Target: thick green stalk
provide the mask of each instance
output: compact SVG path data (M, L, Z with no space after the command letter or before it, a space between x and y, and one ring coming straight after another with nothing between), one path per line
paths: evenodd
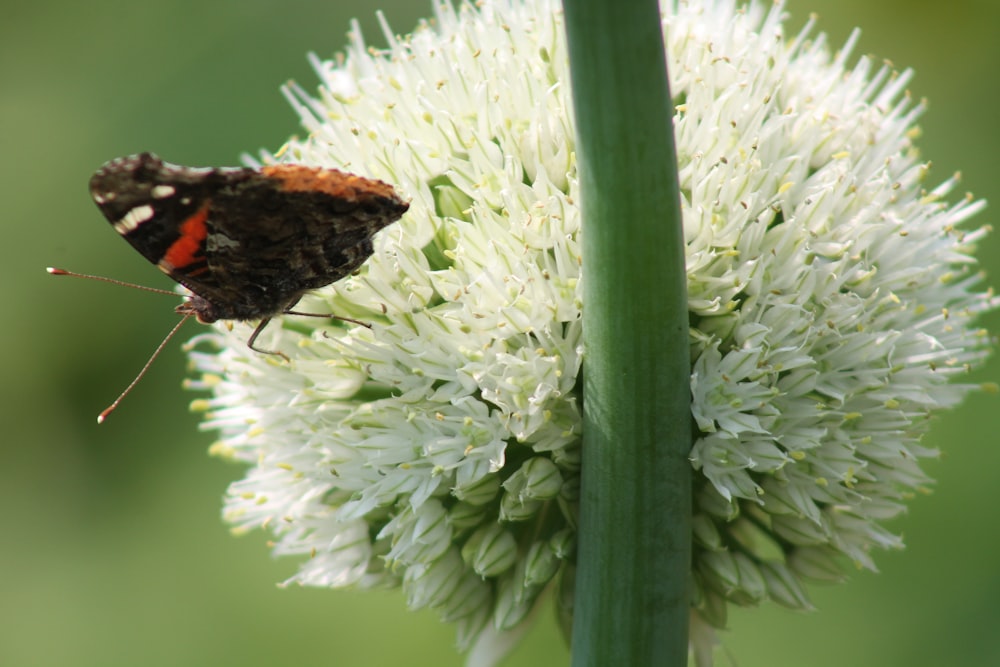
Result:
M584 331L585 338L583 471L572 647L573 667L604 667L609 665L680 667L687 664L691 533L690 370L683 244L670 97L658 3L654 0L564 0L576 125L583 229Z

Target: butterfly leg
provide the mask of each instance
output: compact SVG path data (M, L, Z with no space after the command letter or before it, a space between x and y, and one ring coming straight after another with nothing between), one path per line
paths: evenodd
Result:
M271 320L271 318L263 318L252 333L247 342L248 347L252 350L258 353L276 355L282 357L286 362L291 360L287 355L280 351L268 350L262 349L254 346L255 341L263 330Z
M371 324L356 319L329 314L307 313L290 310L286 310L283 314L307 317L313 317L328 318L356 324L364 327L370 329L372 328Z
M267 350L261 348L255 347L254 343L260 334L271 320L272 318L268 317L261 320L248 339L247 344L250 349L258 353L276 355L281 357L286 361L290 361L289 357L281 351ZM300 316L329 318L354 323L370 329L372 325L355 319L328 314L321 314L305 313L289 310L285 310L284 314Z

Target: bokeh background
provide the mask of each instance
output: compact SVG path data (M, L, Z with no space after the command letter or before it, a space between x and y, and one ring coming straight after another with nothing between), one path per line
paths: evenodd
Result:
M242 151L277 147L300 128L277 89L288 78L316 87L304 55L311 50L326 58L342 48L350 17L359 17L372 44L382 44L371 2L281 0L5 1L0 19L0 275L3 294L0 473L0 666L265 666L460 665L451 631L431 614L406 612L400 595L275 587L295 569L295 561L272 561L262 535L233 538L219 519L221 494L242 470L206 456L213 435L199 431L180 386L186 369L179 343L197 331L193 323L170 345L143 383L108 422L98 428L94 416L121 390L174 321L173 302L147 293L46 276L44 266L55 265L168 288L170 284L112 232L87 195L90 172L110 157L152 149L174 162L196 165L234 165ZM909 515L893 525L906 536L906 552L879 554L879 575L859 572L845 585L812 589L817 613L793 613L772 605L733 614L724 642L740 667L1000 665L1000 538L998 532L1000 396L975 395L956 412L940 417L929 441L945 454L927 467L938 482L932 495L914 499ZM856 24L864 29L859 50L918 70L911 90L930 101L921 144L937 182L962 169L965 188L996 203L978 222L1000 221L1000 75L1000 2L989 0L789 0L793 29L816 11L833 44L841 44ZM569 656L547 610L508 666L567 665ZM408 32L431 2L385 1L381 6L396 32ZM980 259L1000 285L1000 237L985 243ZM1000 366L995 359L975 379L998 379ZM1000 332L1000 317L985 323Z

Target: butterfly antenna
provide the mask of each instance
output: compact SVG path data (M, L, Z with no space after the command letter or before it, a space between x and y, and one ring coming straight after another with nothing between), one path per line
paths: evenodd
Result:
M184 296L172 291L155 288L122 281L102 276L78 273L59 268L47 267L47 272L52 275L61 276L68 276L96 280L105 282L121 286L133 288L146 291L174 296Z
M113 403L100 413L97 419L98 424L102 423L110 413L114 411L121 402L132 390L144 376L153 362L159 355L169 341L177 332L186 321L191 317L192 313L183 315L185 316L176 324L160 343L134 379L114 401ZM109 280L109 282L120 282L113 280Z

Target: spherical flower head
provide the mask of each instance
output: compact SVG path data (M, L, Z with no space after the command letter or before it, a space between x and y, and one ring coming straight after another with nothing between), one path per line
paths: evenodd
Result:
M352 317L372 326L289 316L266 330L259 345L284 352L291 361L247 350L248 326L218 327L196 339L191 356L202 377L192 386L211 390L204 426L222 433L214 452L247 464L247 476L230 487L224 517L238 529L271 531L276 554L300 556L301 568L289 581L312 586L402 587L412 608L432 607L457 625L460 645L485 661L520 630L543 592L557 585L567 610L571 599L581 441L582 369L580 213L564 27L558 2L501 0L437 9L434 21L399 39L386 27L387 51L368 50L356 28L345 58L314 63L323 83L316 96L292 84L286 91L310 135L262 159L345 169L393 183L411 202L408 214L375 237L375 252L358 273L304 298L295 310ZM794 39L783 35L781 7L720 0L663 3L687 250L695 485L695 630L724 625L726 605L772 601L807 608L806 579L839 579L846 564L872 568L871 547L899 547L901 541L880 524L903 511L905 498L928 483L918 461L935 453L918 444L932 411L954 405L971 387L948 381L983 359L990 340L971 321L997 301L981 289L971 251L983 232L958 227L982 205L967 198L947 203L955 178L930 190L912 142L920 109L904 92L910 76L862 59L848 70L850 43L832 58L822 35L810 41L811 23Z

